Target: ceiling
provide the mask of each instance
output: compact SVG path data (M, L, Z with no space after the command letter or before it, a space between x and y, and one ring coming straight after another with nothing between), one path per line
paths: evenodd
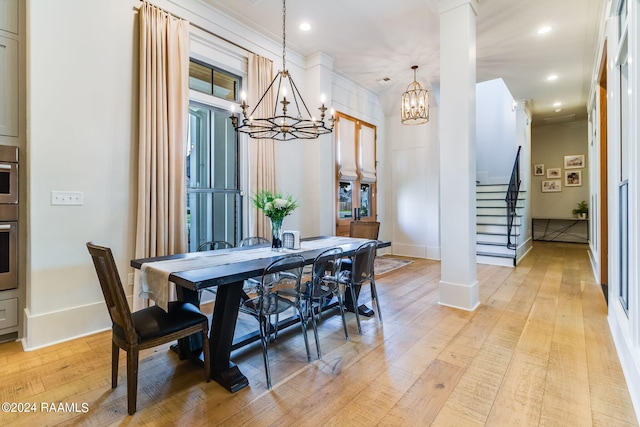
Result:
M586 118L586 102L595 60L599 22L606 0L479 0L477 23L477 82L502 78L516 100L527 99L532 112L534 126ZM321 51L334 58L334 69L364 87L377 93L387 116L399 113L400 95L413 80L412 65L418 65L417 80L437 94L440 80L439 53L439 22L436 0L289 0L286 5L286 43L288 48L304 56ZM278 41L282 39L282 0L203 0L241 22ZM303 20L311 24L311 30L304 32L298 28ZM535 32L545 25L553 29L543 36ZM551 73L559 76L554 82L546 79ZM378 82L385 78L390 79L385 85ZM554 102L562 102L562 107L553 106Z

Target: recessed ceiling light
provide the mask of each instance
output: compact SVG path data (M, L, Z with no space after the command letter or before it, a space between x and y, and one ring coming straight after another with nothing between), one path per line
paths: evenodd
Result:
M561 112L563 110L560 108L558 108L553 111L557 112Z
M305 31L305 32L310 30L311 28L311 27L310 23L306 22L304 22L300 24L299 28L301 31Z
M553 81L558 79L558 75L552 74L553 75L549 75L547 78L548 81Z
M545 34L551 31L552 29L552 27L548 26L544 26L540 28L535 32L539 35Z
M552 106L557 107L559 107L563 104L560 102L556 102L552 104L554 105Z

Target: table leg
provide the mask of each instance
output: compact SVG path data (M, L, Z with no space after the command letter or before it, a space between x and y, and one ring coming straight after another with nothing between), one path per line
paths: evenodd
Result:
M211 378L233 393L249 385L248 380L234 363L230 361L230 356L243 286L243 281L231 284L217 287L215 304L210 334Z

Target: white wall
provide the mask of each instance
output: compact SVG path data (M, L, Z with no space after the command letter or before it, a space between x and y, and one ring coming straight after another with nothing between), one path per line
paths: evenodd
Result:
M522 220L522 224L520 228L520 235L517 240L518 242L517 257L518 261L524 254L530 250L532 245L531 214L531 175L532 137L531 132L532 116L526 101L517 101L516 114L516 145L521 147L520 158L520 178L521 182L519 191L524 193L518 197L524 199L524 209L521 210Z
M608 285L609 295L608 318L617 352L636 413L640 418L640 214L640 151L638 144L640 137L640 70L637 66L637 59L640 54L640 3L636 1L627 1L628 15L625 28L619 28L617 13L619 0L613 0L608 4L607 15L603 17L600 46L595 52L602 52L606 41L607 63L607 93L610 98L607 104L607 156L608 202L608 266ZM619 218L625 213L621 208L619 188L623 176L628 179L628 206L627 210L629 225L626 236L628 240L628 311L623 308L619 297L621 290L621 274L620 267L623 256L621 249L621 230ZM616 61L620 57L624 57L624 48L627 49L629 61L628 89L621 93L621 81L619 65ZM627 97L629 108L626 119L621 121L621 98ZM628 151L621 150L622 126L628 138ZM591 90L595 98L599 88L595 82ZM618 39L621 34L627 36L627 40L622 42Z
M532 127L532 164L544 164L545 176L531 176L531 194L532 218L574 218L572 211L580 201L585 200L589 203L588 121L581 121L544 126ZM564 155L585 154L585 168L579 169L568 169L572 171L582 171L582 186L576 187L565 187L564 182ZM541 189L542 181L547 180L546 173L548 168L561 168L562 192L549 192L543 193Z
M30 0L28 6L28 108L29 226L27 300L25 315L26 347L30 348L62 340L110 326L102 295L85 244L89 240L112 246L120 271L125 272L132 254L135 192L133 173L135 161L136 117L134 39L135 1L122 2L67 0L56 1ZM84 195L84 206L50 206L50 195L53 190L81 191Z
M393 231L392 238L393 254L434 259L440 259L439 182L440 170L438 144L438 108L432 105L430 109L430 121L426 124L418 126L401 125L400 115L389 117L386 122L388 146L387 155L392 162L389 183L391 187L389 194L391 198Z
M482 184L505 184L509 182L517 149L516 130L516 115L513 97L502 79L498 78L476 84L476 141L477 145L476 156L477 179Z
M90 240L111 247L124 284L133 270L129 265L134 250L137 150L137 1L27 0L29 36L28 55L28 196L29 222L27 280L27 306L25 310L25 348L31 349L95 332L111 326L86 244ZM285 223L285 228L300 229L303 235L332 234L335 226L333 205L335 173L332 136L324 136L318 140L277 143L278 177L280 189L299 198L301 206ZM316 58L302 58L293 52L287 52L287 65L306 99L309 91L313 97L326 89L328 98L333 91L339 99L334 107L378 126L378 153L384 152L384 121L382 111L375 96L332 72L314 68ZM201 3L193 0L156 0L159 6L274 61L277 71L281 52L280 40L269 40ZM50 193L55 190L83 191L84 206L50 206ZM379 196L381 218L385 218L384 196ZM385 171L381 169L378 180L384 189ZM224 63L226 56L218 51L215 58ZM383 221L382 238L389 237ZM309 97L310 109L316 103Z

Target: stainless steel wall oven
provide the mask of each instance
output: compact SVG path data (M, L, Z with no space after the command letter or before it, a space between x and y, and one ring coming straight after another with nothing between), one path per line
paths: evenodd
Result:
M17 258L18 250L18 151L17 147L9 146L0 146L0 291L18 288L18 262Z

